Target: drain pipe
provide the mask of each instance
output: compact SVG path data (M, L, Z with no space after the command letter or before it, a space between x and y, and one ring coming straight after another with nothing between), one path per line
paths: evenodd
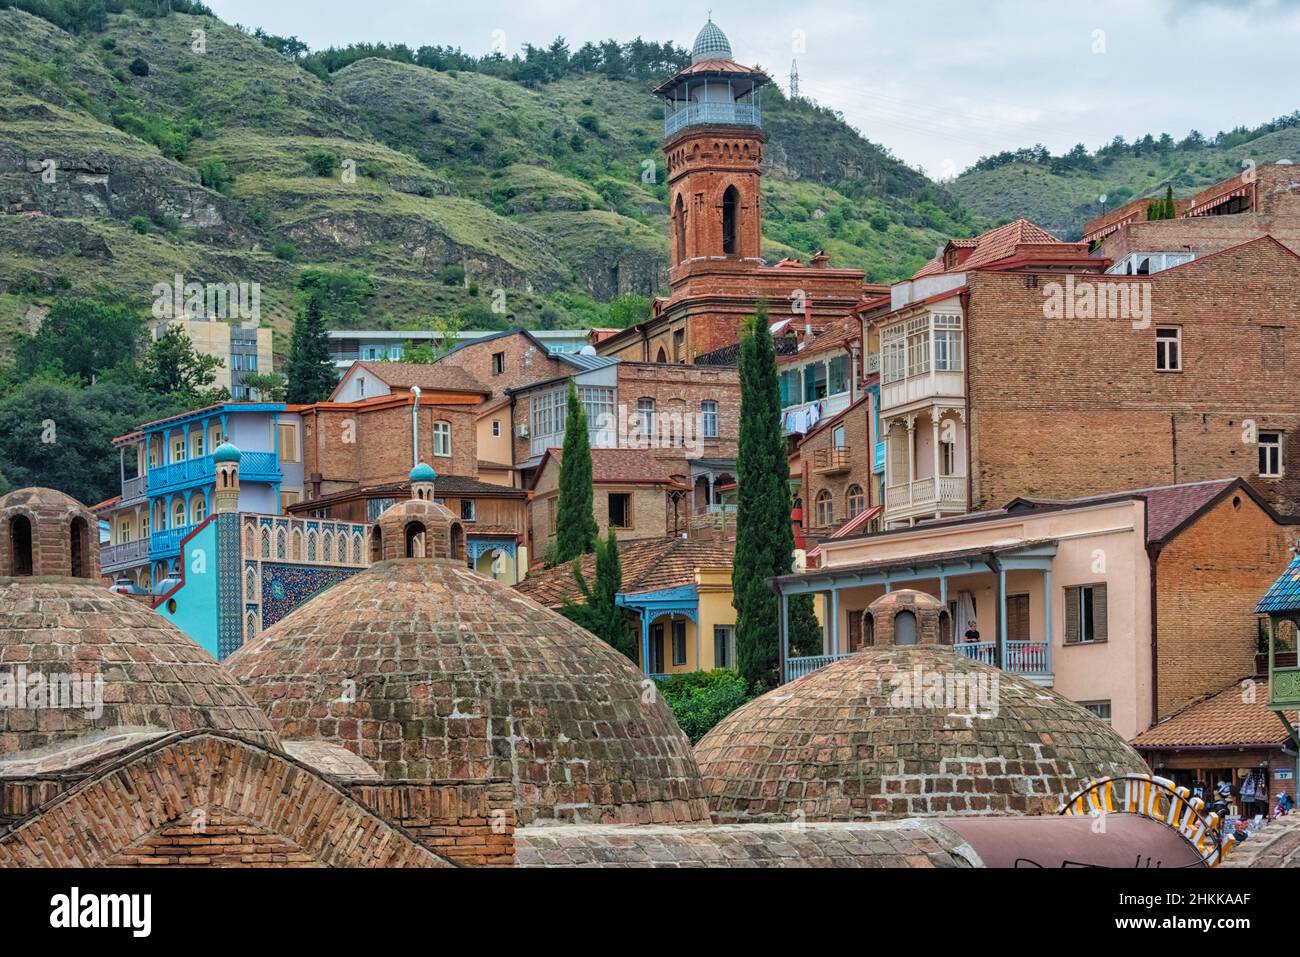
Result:
M412 415L412 447L413 455L412 468L416 467L419 463L419 452L418 419L421 394L421 389L417 386L413 386L411 391L413 396Z

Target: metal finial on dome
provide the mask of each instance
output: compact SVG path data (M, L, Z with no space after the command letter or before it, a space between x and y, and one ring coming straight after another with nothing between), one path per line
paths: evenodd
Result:
M710 18L697 35L692 51L692 65L708 60L730 60L732 56L731 46L726 36L721 29L714 24Z

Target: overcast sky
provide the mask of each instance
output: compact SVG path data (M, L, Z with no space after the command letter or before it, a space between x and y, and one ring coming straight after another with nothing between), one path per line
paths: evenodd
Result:
M360 41L452 45L480 55L501 40L509 53L563 35L575 49L588 39L671 39L687 48L709 13L730 38L736 60L761 66L786 87L792 59L797 59L803 93L842 114L868 138L936 177L951 177L982 155L1042 142L1056 154L1081 141L1093 149L1119 134L1128 138L1167 131L1180 138L1194 127L1207 135L1239 125L1251 126L1300 108L1300 0L906 0L705 0L698 5L590 0L533 0L529 2L412 0L205 0L222 19L301 38L314 49Z

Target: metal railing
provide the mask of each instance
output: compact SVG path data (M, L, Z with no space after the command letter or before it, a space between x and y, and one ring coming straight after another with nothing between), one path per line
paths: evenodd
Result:
M952 647L955 652L973 661L996 667L997 663L997 642L959 642Z
M756 104L748 104L721 102L696 102L688 105L667 116L664 121L664 132L666 137L671 136L685 127L693 125L732 125L761 126L761 108Z
M151 468L147 475L147 486L149 494L155 494L214 478L215 466L211 454ZM244 451L240 457L240 480L267 481L277 481L281 475L275 452Z
M106 572L142 563L148 559L150 544L149 538L142 538L137 540L116 545L101 547L100 560L101 569Z
M941 476L937 479L927 478L885 488L885 504L887 510L895 510L914 506L934 504L962 508L966 507L966 476Z
M147 475L142 475L124 479L121 484L121 498L124 503L145 497L147 488Z
M1006 662L1003 669L1015 674L1032 675L1044 675L1049 673L1048 656L1048 647L1046 642L1036 641L1007 641L1006 646Z
M847 445L825 449L818 449L814 451L813 460L813 470L820 472L835 472L848 470L851 466L851 449Z
M179 551L181 541L194 530L197 524L187 524L153 532L150 537L150 554L154 557L164 557L171 553Z
M857 653L843 653L839 654L815 656L788 659L785 664L785 681L788 682L821 669L840 660L851 656Z

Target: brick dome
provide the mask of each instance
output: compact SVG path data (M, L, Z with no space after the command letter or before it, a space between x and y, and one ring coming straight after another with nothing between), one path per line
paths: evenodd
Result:
M77 501L51 489L19 489L0 500L0 699L0 758L122 735L207 729L232 732L266 743L276 742L268 719L232 678L198 645L146 605L109 591L97 578L98 541L94 516Z
M1143 760L1107 725L1057 693L932 643L871 648L767 693L729 715L697 744L695 751L714 818L721 823L761 821L839 821L939 815L1054 813L1064 798L1090 780L1108 775L1149 772Z
M494 778L513 781L519 823L557 819L607 823L689 823L709 820L698 770L688 742L661 698L643 688L644 678L625 657L570 621L450 558L385 560L316 597L240 649L224 663L268 714L286 743L302 739L329 741L355 752L389 781ZM436 507L432 503L408 502L405 508Z

